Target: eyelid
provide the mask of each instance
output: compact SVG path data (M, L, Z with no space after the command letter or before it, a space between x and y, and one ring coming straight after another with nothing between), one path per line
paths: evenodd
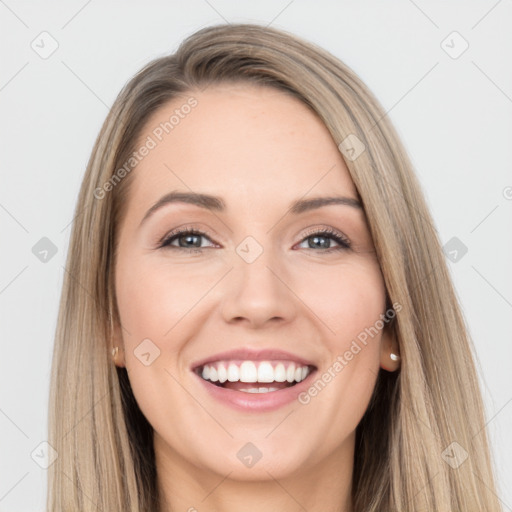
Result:
M310 228L305 232L303 232L300 242L302 242L307 238L313 235L318 234L332 235L332 236L340 238L348 247L349 249L352 245L352 243L346 235L340 231L334 228L327 226L314 226L316 227Z
M190 225L186 225L174 229L170 231L165 233L157 242L157 248L160 248L171 238L184 232L194 232L198 235L204 236L208 238L213 242L212 237L217 236L206 229L195 227Z
M298 244L302 243L308 238L314 235L325 236L331 236L339 246L338 249L348 249L352 248L352 243L346 235L340 231L329 226L315 226L309 228L301 233L301 237ZM168 242L177 236L181 233L190 233L207 238L215 245L219 245L213 239L217 236L206 229L202 228L198 228L190 225L185 225L172 230L159 239L156 249L171 247L184 250L189 250L189 248L183 248L172 246ZM336 250L337 248L329 248L318 252L329 252L332 250ZM196 248L196 250L202 250L206 248Z

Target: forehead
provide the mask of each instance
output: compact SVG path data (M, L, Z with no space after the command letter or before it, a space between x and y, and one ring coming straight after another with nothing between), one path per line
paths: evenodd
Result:
M315 195L337 193L356 197L356 191L340 152L325 125L304 103L287 93L270 87L239 83L210 86L204 91L191 91L164 105L152 115L142 130L137 147L149 142L150 150L132 172L134 181L131 195L137 197L136 204L145 206L170 190L194 191L225 197L229 205L286 204L307 194Z

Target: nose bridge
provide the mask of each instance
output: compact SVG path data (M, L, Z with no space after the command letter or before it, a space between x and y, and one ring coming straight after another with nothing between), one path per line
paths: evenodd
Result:
M278 257L278 252L269 246L266 247L252 236L248 236L236 246L233 262L234 267L228 280L223 312L226 321L244 318L251 324L260 325L272 319L290 320L293 315L294 307L292 294L285 284L286 278Z

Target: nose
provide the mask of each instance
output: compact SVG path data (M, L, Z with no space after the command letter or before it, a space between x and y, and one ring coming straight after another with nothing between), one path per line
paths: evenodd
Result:
M290 277L283 267L269 251L264 250L262 254L250 264L235 254L233 270L229 274L224 291L224 299L222 305L222 314L225 322L245 324L249 328L260 328L268 324L283 324L292 321L297 313L298 299L293 292L293 284L289 283Z

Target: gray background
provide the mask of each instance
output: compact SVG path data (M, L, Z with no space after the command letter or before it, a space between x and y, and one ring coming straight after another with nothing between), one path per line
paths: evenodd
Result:
M43 511L47 470L40 467L52 456L44 442L47 437L47 398L53 339L65 259L79 185L95 138L109 108L123 84L150 59L174 51L183 38L199 28L224 21L255 22L289 30L326 48L353 68L377 96L397 128L413 162L434 217L443 245L455 237L468 249L448 264L475 344L490 434L501 488L499 494L505 510L512 510L512 456L512 346L509 327L512 310L512 232L509 221L512 209L512 66L512 6L510 1L442 1L411 0L340 2L202 0L153 2L81 0L47 2L0 0L0 122L1 158L0 219L1 233L0 300L2 357L0 361L0 511ZM40 253L43 236L55 245L55 255Z

